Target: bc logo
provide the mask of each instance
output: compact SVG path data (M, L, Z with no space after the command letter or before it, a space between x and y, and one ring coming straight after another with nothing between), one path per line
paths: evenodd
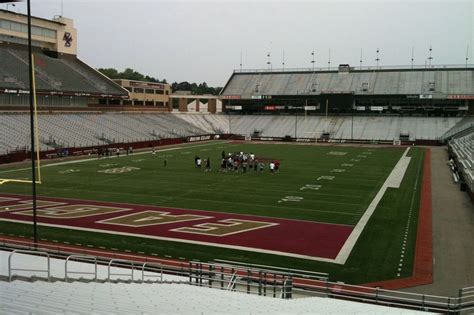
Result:
M65 32L63 38L63 39L65 42L65 46L67 47L71 47L73 39L71 33L67 32Z

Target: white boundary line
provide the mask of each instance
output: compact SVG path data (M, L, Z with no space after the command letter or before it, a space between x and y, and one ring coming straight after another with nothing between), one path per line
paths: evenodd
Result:
M334 262L338 264L345 264L357 241L375 210L380 201L389 187L395 188L399 188L410 162L411 158L406 156L410 148L408 147L385 181L377 194L369 205L357 224L344 244Z
M42 165L41 168L73 164L92 161L106 161L112 158L120 158L115 155L111 155L113 156L105 157L100 159L96 158L81 159L69 161L66 161L54 163ZM208 143L197 145L186 145L186 143L180 144L180 146L176 146L171 148L164 148L155 151L157 152L162 152L182 149L185 148L192 148L205 146L214 145L218 144L220 142L211 142L213 143ZM31 170L31 166L27 168L23 168L10 170L0 171L0 174L8 173L27 170ZM129 154L128 156L133 156L138 155L151 154L149 150L145 151ZM122 158L127 156L127 155L121 155Z

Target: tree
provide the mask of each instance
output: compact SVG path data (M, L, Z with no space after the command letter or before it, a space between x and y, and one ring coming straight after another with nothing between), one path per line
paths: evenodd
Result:
M123 72L119 72L119 71L113 68L98 68L97 70L103 74L111 79L123 79L132 80L153 82L158 83L167 83L166 79L161 80L148 75L144 75L130 68L126 68ZM212 88L214 87L209 87L207 83L203 82L199 84L184 81L179 83L175 82L172 83L171 86L173 92L178 91L191 91L191 93L195 95L210 94L215 95L219 94L221 87Z
M119 78L119 74L117 70L113 68L100 68L97 70L106 76L112 79L117 79Z

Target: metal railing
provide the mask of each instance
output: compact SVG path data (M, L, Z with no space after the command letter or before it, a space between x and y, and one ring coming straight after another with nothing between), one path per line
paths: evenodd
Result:
M107 280L108 282L112 281L111 276L128 276L130 277L132 282L134 281L134 273L135 267L134 262L126 260L120 259L111 259L108 264L108 272ZM116 264L115 267L125 268L129 268L130 264L131 266L130 273L112 273L111 270L113 264Z
M77 274L90 275L94 275L93 281L97 280L97 258L93 256L83 255L71 255L66 258L65 265L65 280L66 282L70 280L70 278L69 274ZM93 262L94 264L94 272L78 271L72 271L68 269L68 264L71 260L88 263Z
M459 290L459 299L458 303L459 307L459 310L470 312L470 311L474 311L474 285L473 287L469 287L463 288Z
M159 282L163 282L163 266L160 264L146 262L144 263L143 264L141 270L142 279L141 280L142 282L145 281L145 277L154 278L159 278ZM147 266L148 267L155 267L159 268L159 272L160 271L158 275L154 274L145 274Z
M349 71L362 70L407 70L411 69L416 70L424 70L428 69L433 70L456 69L470 69L474 68L474 64L453 64L449 65L405 65L383 66L351 66ZM340 67L319 67L315 68L309 67L304 67L302 68L272 68L270 69L266 68L244 69L234 69L233 72L236 73L261 73L284 72L310 72L333 71L338 71Z
M107 282L113 281L112 276L127 276L128 280L114 279L125 282L143 283L149 279L157 279L156 283L162 283L165 275L176 275L184 278L171 281L198 286L204 286L217 289L271 297L289 299L297 297L321 297L334 298L352 301L417 310L448 313L462 313L474 310L474 287L460 288L458 296L450 297L406 292L361 286L329 281L327 274L310 271L289 269L285 268L220 260L221 261L205 263L193 261L170 264L149 262L139 262L130 260L91 256L63 254L65 258L65 280L79 280L71 278L70 274L91 274L97 282L97 264L107 266ZM50 253L61 258L59 249L51 252L45 251L20 250L16 249L8 256L9 282L14 276L13 271L47 272L47 281L50 281ZM16 254L33 254L47 257L47 269L32 269L12 268L12 256ZM69 262L73 260L88 263L93 263L95 267L95 272L71 271L67 266ZM112 272L112 266L131 270L129 272ZM141 272L141 279L137 279L133 276L135 271Z
M36 272L47 273L47 281L50 281L51 268L50 267L50 256L47 252L43 251L24 250L16 249L9 254L8 261L8 278L10 283L15 275L17 274L13 274L13 271L19 271ZM46 256L47 260L47 268L45 269L40 269L18 268L13 268L12 265L12 259L15 254L28 254L38 256Z

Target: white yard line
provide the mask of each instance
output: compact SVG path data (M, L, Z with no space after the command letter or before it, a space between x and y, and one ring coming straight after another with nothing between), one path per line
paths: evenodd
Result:
M362 233L380 201L389 187L394 188L399 188L410 162L411 158L406 156L410 148L408 147L378 192L353 230L340 251L334 262L338 264L345 264L350 254L358 239Z
M114 155L100 159L96 158L92 158L60 162L42 165L41 168L57 166L65 165L74 164L92 161L106 161L112 158L121 158ZM156 152L162 152L182 149L185 148L190 148L199 147L218 144L214 142L205 144L189 146L179 146L175 147L156 150ZM27 168L15 169L12 170L0 171L0 174L27 170L31 170L31 166ZM129 156L142 155L147 154L151 154L150 151L144 151L140 152L134 153L127 155ZM122 154L121 157L128 156Z

